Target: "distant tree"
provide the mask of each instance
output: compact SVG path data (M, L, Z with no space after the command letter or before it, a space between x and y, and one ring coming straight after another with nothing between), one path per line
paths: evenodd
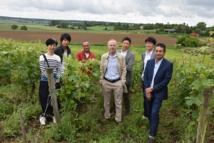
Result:
M119 22L114 25L114 30L120 30L121 28L121 23Z
M178 29L175 29L177 33L186 33L186 26L182 24L179 24L177 28Z
M210 30L207 29L203 35L204 36L210 36Z
M64 29L68 28L68 25L66 23L62 22L61 24L60 22L60 27Z
M206 23L202 22L199 22L196 26L196 28L200 29L202 31L206 30Z
M13 24L11 27L11 29L15 30L19 28L18 27L16 24Z
M201 34L201 30L198 28L196 28L195 31L195 33Z
M60 21L58 20L51 20L49 24L51 26L55 26L60 24Z
M20 29L23 30L27 30L28 29L27 26L23 25L23 27L22 25Z
M156 26L153 24L144 24L143 27L144 30L152 30L156 29Z

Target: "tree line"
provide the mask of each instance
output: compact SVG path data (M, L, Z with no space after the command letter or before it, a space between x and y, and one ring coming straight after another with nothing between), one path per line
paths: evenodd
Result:
M73 22L69 22L57 20L52 20L49 22L49 26L57 26L60 28L80 29L88 30L87 29L87 27L98 26L106 26L106 28L103 30L108 30L107 28L107 26L111 26L115 27L113 29L114 31L121 30L154 30L157 32L155 33L160 33L167 32L167 30L175 30L172 32L189 34L192 33L197 33L202 36L210 36L209 32L212 31L214 31L214 26L210 27L207 27L205 22L200 22L196 24L198 25L193 26L189 26L189 25L185 23L181 24L171 24L169 23L165 24L161 23L149 24L142 24L124 23L119 23L121 22L116 23L110 22L99 22L93 21Z
M161 23L157 23L153 24L154 23L141 24L143 23L138 24L132 23L124 23L116 22L118 23L113 22L91 21L76 21L56 20L50 20L48 23L49 26L55 26L59 28L66 29L86 30L88 30L89 27L98 26L102 26L106 28L102 29L107 31L111 30L116 31L123 30L127 31L136 30L151 30L155 32L156 33L162 34L163 33L172 33L185 34L196 33L200 35L201 36L210 36L214 37L214 33L212 34L209 33L212 31L214 31L214 26L208 28L205 22L199 22L194 26L189 26L189 25L185 23L181 24L171 24L169 23L165 24ZM15 23L11 27L11 29L15 30L19 28L18 27ZM27 30L27 26L21 26L20 29L23 30ZM111 29L109 29L109 26L114 27Z

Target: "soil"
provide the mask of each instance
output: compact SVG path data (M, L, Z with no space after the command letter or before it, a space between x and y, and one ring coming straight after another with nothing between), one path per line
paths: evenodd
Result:
M72 39L72 43L81 44L82 42L87 40L88 41L92 44L103 44L107 43L108 40L112 39L116 39L117 41L121 41L122 38L126 36L130 37L132 40L132 45L144 45L145 42L144 42L147 37L152 36L155 38L156 38L157 42L165 43L168 46L174 46L177 40L176 38L161 35L149 34L129 34L109 33L90 33L84 32L86 33L74 32L67 32L71 35ZM62 33L60 32L42 32L24 31L0 31L0 38L11 39L17 40L17 41L36 42L40 41L43 42L47 39L51 37L57 39L59 42L60 37Z

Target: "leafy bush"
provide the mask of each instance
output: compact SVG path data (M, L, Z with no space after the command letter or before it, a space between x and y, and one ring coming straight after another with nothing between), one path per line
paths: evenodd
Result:
M76 109L77 105L85 104L86 103L93 102L94 98L97 94L99 88L99 84L97 84L99 81L99 77L100 73L98 69L99 69L99 61L95 59L85 61L85 63L79 62L75 60L70 56L69 58L65 59L66 63L65 73L69 74L67 75L62 75L64 84L59 94L60 95L60 99L65 101L66 105L68 105L69 106L63 108ZM90 69L92 75L88 76L87 74ZM94 86L89 86L92 85Z
M20 29L23 30L27 30L28 29L27 26L23 25L23 27L22 25Z
M10 116L9 117L4 123L3 128L3 132L5 136L10 137L14 137L19 134L21 133L20 128L20 122L19 113L17 112L15 112Z
M201 97L203 90L203 89L211 87L214 83L213 79L214 75L214 72L212 64L207 61L203 55L207 54L207 48L209 47L202 47L195 53L193 53L187 57L183 58L182 64L178 65L176 69L176 79L177 77L176 85L178 90L177 93L179 93L181 103L185 103L186 106L188 106L189 110L193 110L198 112L201 102ZM198 59L194 58L196 57L191 57L191 55L195 55Z
M3 119L5 119L7 115L12 113L13 109L13 105L11 103L7 102L5 102L1 97L0 99L0 120Z
M18 27L16 24L13 24L11 27L11 29L15 30L19 28Z
M187 36L181 36L183 37L179 37L176 43L177 44L178 44L185 47L198 47L200 43L198 38L197 37Z

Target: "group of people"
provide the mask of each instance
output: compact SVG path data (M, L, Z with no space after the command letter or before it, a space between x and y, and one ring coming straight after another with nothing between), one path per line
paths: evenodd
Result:
M132 69L134 65L135 56L129 49L131 45L131 38L127 37L122 38L121 50L117 50L117 42L114 38L108 41L107 46L109 51L101 56L100 71L101 72L100 81L104 98L104 118L100 121L105 122L109 120L111 115L110 109L111 95L114 94L114 103L113 105L115 113L115 120L118 125L120 125L122 121L122 102L124 99L125 113L127 117L130 113L130 87L132 83ZM142 55L142 82L144 110L143 119L148 119L150 126L149 140L147 141L150 143L154 143L159 121L159 111L162 105L162 101L168 98L168 90L167 86L172 76L173 66L171 62L164 58L166 52L166 48L165 44L161 43L156 44L156 39L152 37L148 37L145 41L146 51ZM48 52L40 56L39 60L41 73L41 77L39 89L39 97L43 113L40 117L40 123L45 126L46 118L46 114L53 116L53 122L56 122L53 113L53 109L50 103L50 99L47 79L46 68L50 67L53 68L55 82L59 82L59 77L64 71L64 67L65 63L63 60L63 56L68 56L72 53L68 46L71 41L71 36L66 33L62 34L60 39L61 45L57 48L57 42L54 38L49 38L46 42ZM82 61L90 59L97 57L90 51L90 44L87 40L82 43L83 51L76 53L75 60Z

